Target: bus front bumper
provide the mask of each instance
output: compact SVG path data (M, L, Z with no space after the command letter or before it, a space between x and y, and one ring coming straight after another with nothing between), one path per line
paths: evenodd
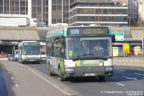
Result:
M39 58L26 58L22 60L25 62L30 62L41 61L41 59Z
M66 68L64 74L65 77L90 77L105 76L113 76L113 66L99 66L95 67L80 67L70 68Z

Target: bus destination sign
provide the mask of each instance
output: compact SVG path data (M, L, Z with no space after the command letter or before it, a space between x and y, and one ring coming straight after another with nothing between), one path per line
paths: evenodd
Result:
M80 27L82 28L78 27L80 28L69 28L68 31L68 35L108 35L109 33L108 28L106 27Z
M35 42L24 42L24 45L27 46L36 46L40 44L36 42Z

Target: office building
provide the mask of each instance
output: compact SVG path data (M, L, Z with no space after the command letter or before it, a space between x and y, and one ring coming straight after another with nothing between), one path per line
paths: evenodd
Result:
M32 18L37 19L49 26L57 24L60 24L67 23L72 26L79 25L88 25L92 24L103 25L127 25L128 23L128 11L127 0L0 0L0 18L3 17L15 17L17 18L22 17L26 17L32 19Z
M69 0L48 0L49 2L48 6L47 4L48 8L48 18L49 22L48 25L50 25L60 23L68 23L68 16L69 4Z
M31 16L32 16L31 11L32 13L31 6L31 0L0 0L0 19L5 21L10 20L9 22L4 22L4 24L0 24L2 26L15 26L22 25L26 25L27 22L30 22ZM19 20L21 19L22 23L20 24L18 23L21 23L16 20ZM26 22L25 17L26 19L29 18L29 21ZM8 23L12 23L11 25Z
M0 18L4 17L9 18L26 18L26 17L30 19L35 18L33 19L37 19L43 22L47 25L55 24L60 23L67 23L68 21L68 8L69 0L0 0Z
M127 0L122 0L124 1L118 0L71 0L70 11L70 15L69 20L70 20L69 22L71 26L80 25L89 25L93 24L102 25L127 25L128 23L128 11Z

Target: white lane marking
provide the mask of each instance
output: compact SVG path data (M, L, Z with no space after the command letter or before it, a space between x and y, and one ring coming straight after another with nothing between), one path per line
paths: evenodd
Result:
M19 88L19 85L17 84L15 84L15 87Z
M8 72L10 74L13 72Z
M118 85L123 86L127 86L121 83L115 83Z
M13 75L11 78L12 79L14 79Z
M61 90L63 89L59 87L53 83L49 81L45 78L36 72L31 69L29 69L29 70L40 78L54 87L60 91L64 94L68 96L70 96L72 95L68 93L64 90Z
M144 74L138 73L134 73L134 74L142 76L144 76Z
M137 80L137 78L128 77L126 76L121 76L127 79L133 80Z

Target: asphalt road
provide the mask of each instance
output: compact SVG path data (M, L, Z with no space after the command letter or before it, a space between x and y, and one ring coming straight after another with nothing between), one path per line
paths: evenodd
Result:
M6 88L4 76L1 68L1 64L0 66L0 96L8 96L8 93Z
M82 94L84 96L144 96L144 67L140 67L126 66L115 66L114 75L113 77L107 77L105 81L103 82L98 81L97 78L90 79L86 78L78 78L74 80L70 81L66 81L62 82L62 83L75 90ZM28 66L30 66L39 70L39 71L43 72L47 74L50 73L46 70L46 66L45 62L40 63L42 64L28 64ZM56 78L54 79L59 80L58 76L54 76L51 78Z
M84 96L144 96L144 67L140 67L126 66L115 66L114 75L113 77L107 77L105 81L103 82L98 81L97 78L89 78L91 79L85 78L78 78L74 80L70 81L66 81L62 82L60 81L58 76L54 76L51 78L53 78L59 82L60 82L78 92ZM49 73L46 69L46 65L45 62L41 62L41 64L24 64L27 66L32 67L46 74L50 74ZM6 88L5 87L4 83L5 83L3 78L0 78L0 96L7 96ZM0 77L2 77L3 76L1 70L0 71ZM14 61L10 61L10 63L14 63ZM6 91L3 91L4 90Z

